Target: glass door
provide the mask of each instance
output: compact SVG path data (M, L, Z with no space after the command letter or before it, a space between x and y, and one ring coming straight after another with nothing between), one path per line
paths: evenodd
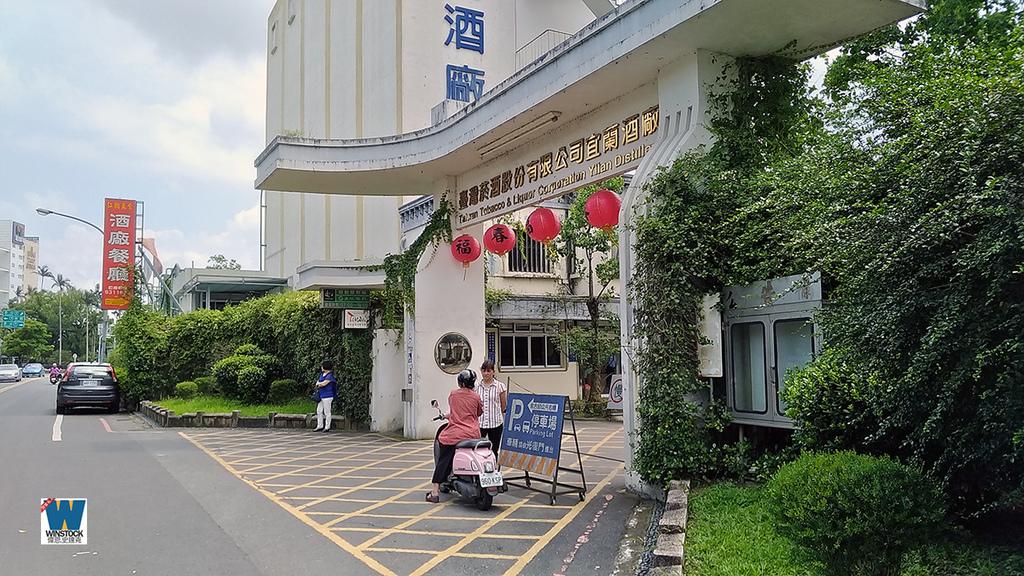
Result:
M768 410L765 329L764 323L758 321L733 324L730 329L732 407L733 411L759 414L766 414Z
M785 388L785 378L788 371L795 368L801 368L813 358L814 352L814 342L813 325L809 318L791 318L775 321L773 325L773 333L775 357L773 371L775 383L777 404L776 415L784 416L787 406L781 395Z

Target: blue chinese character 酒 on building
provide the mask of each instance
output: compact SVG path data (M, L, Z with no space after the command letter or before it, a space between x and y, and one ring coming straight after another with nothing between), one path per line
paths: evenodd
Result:
M445 8L448 13L444 19L451 27L444 45L449 45L454 38L456 49L466 49L484 53L484 12L462 7L454 7L446 3Z

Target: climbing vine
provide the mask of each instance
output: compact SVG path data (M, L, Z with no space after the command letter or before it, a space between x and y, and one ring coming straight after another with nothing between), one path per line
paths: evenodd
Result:
M723 406L707 399L708 382L698 377L698 325L703 297L748 275L775 273L774 259L738 253L731 224L737 213L756 200L758 191L749 177L777 157L796 154L816 124L808 118L814 106L806 98L806 72L800 64L778 57L740 58L728 63L711 94L709 127L717 140L710 150L691 151L660 171L645 187L644 212L634 215L636 265L630 287L635 310L634 336L640 344L633 359L644 380L639 390L639 415L638 453L633 465L643 478L659 486L674 478L711 476L728 467L725 460L729 456L714 439L714 432L724 429L729 417ZM749 262L755 259L765 264L751 268Z
M378 296L379 300L375 299L383 318L383 324L386 328L403 329L403 312L413 310L415 299L414 285L416 273L422 256L430 245L435 251L440 242L450 243L453 239L450 219L453 212L450 202L445 198L441 198L422 233L403 253L387 255L382 266L386 275L384 290Z
M344 351L344 359L339 374L339 391L340 411L349 421L360 422L370 422L370 414L369 410L371 401L370 386L373 364L372 348L373 342L373 330L345 330L342 336L342 347Z

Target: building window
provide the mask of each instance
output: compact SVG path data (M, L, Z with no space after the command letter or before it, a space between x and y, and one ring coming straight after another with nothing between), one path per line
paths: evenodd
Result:
M294 20L296 15L295 6L295 0L287 0L287 23L291 25Z
M270 26L269 34L270 54L275 54L278 48L278 22L276 19Z
M563 368L563 358L556 325L546 324L514 323L516 324L502 324L500 330L499 349L500 369L519 368Z
M552 262L549 257L547 248L541 243L523 234L524 245L522 250L517 246L510 251L507 256L507 271L512 272L524 272L550 274Z

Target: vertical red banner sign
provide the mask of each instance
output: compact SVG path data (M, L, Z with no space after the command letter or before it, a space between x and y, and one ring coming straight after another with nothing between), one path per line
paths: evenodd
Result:
M103 261L102 306L103 310L126 310L132 295L136 233L135 221L136 209L136 201L132 200L106 198L105 203L105 215Z

